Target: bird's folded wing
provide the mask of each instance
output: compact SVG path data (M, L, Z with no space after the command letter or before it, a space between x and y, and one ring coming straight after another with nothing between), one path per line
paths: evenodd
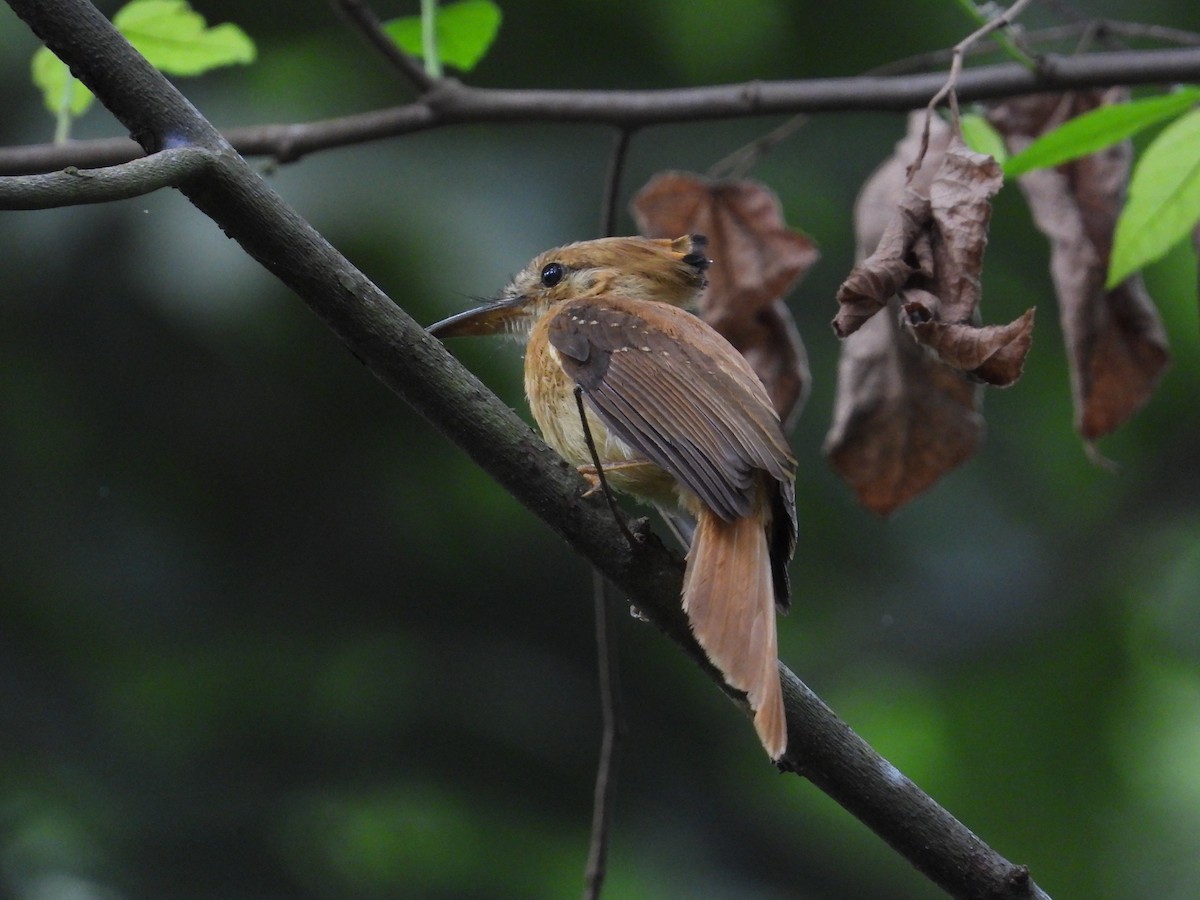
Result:
M709 326L683 309L656 303L648 314L644 302L601 297L564 302L548 325L548 337L568 375L582 388L587 404L619 438L678 479L720 517L728 521L749 515L755 502L758 471L764 471L781 482L790 481L796 465L768 395L742 356Z

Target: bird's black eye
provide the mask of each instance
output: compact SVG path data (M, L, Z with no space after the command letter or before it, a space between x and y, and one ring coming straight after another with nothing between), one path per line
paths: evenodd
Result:
M552 287L558 284L562 279L565 274L565 270L564 266L556 262L548 263L542 270L541 275L541 282L544 287Z

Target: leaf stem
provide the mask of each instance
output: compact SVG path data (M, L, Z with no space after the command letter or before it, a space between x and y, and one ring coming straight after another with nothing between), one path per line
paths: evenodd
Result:
M434 79L440 79L443 73L437 45L436 20L437 16L437 0L421 0L422 36L422 50L427 74Z
M73 116L71 111L74 89L77 82L68 70L63 87L55 117L55 129L53 139L53 143L57 145L65 144L69 139ZM68 69L67 64L59 62L64 70Z

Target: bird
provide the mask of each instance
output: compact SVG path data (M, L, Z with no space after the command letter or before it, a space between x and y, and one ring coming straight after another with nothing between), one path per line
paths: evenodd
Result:
M778 416L763 385L743 356L720 334L689 310L707 284L707 239L701 234L672 238L614 237L571 243L539 254L491 301L433 324L428 331L438 339L506 333L525 339L524 384L532 415L547 443L582 473L592 494L605 481L618 491L694 522L683 578L682 604L695 639L727 683L747 698L758 737L771 760L778 762L787 748L787 729L778 664L776 610L786 613L790 600L788 565L796 547L795 460Z

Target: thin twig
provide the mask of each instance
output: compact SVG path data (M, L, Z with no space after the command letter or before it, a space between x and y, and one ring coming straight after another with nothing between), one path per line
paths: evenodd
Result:
M1151 24L1134 23L1105 19L1096 21L1097 30L1101 33L1123 38L1129 40L1147 39L1184 46L1200 46L1200 34L1186 30Z
M1017 48L1024 58L1017 60L1028 67L1033 61L1027 46L1079 37L1081 33L1088 34L1104 33L1111 28L1145 29L1138 34L1192 46L1200 46L1200 35L1173 29L1164 29L1167 33L1157 34L1155 26L1141 26L1134 23L1107 22L1103 19L1026 33ZM712 178L743 178L764 156L806 124L810 117L803 113L787 121L762 137L741 147L711 166L707 174ZM925 70L951 63L956 48L947 48L900 60L867 70L863 76L890 76ZM963 57L979 54L992 53L1004 49L999 40L999 34L991 34L992 46L983 39L961 50Z
M593 598L602 720L602 739L593 797L593 811L588 861L585 873L584 900L597 900L601 894L607 870L607 859L619 756L626 730L621 695L616 637L611 625L609 606L606 601L606 582L599 570L593 568Z
M606 499L613 517L628 542L632 545L637 542L625 523L609 485L595 445L587 417L582 394L582 387L577 384L573 391L585 439L602 492Z
M620 192L624 169L634 129L622 128L618 132L610 157L605 186L600 223L600 235L606 237L615 235Z
M168 149L115 166L95 169L79 169L72 167L54 173L0 178L0 210L36 210L117 201L147 194L166 187L176 186L206 170L215 160L214 152L194 146Z
M771 131L734 151L710 166L707 173L710 178L719 179L731 178L735 179L744 177L769 152L777 145L791 136L808 122L812 116L803 113L791 118Z
M951 108L953 125L956 131L960 131L960 120L957 88L962 71L963 57L965 50L998 29L1012 24L1013 20L1020 15L1033 0L1019 0L999 15L987 22L955 45L952 56L950 72L944 84L926 104L926 117L920 148L908 171L909 180L920 169L928 148L930 135L930 126L934 110L948 95Z
M742 178L768 153L778 144L792 135L807 123L810 117L806 114L801 113L759 138L741 147L712 165L707 172L710 178ZM952 61L956 48L948 48L871 69L862 74L866 76L881 76L928 68ZM997 47L989 47L982 40L961 50L964 56L976 52L994 52ZM1033 63L1026 53L1025 57L1016 60L1028 67ZM998 35L988 35L1004 50ZM963 4L975 10L971 0L962 0Z
M994 53L998 50L1006 51L1017 61L1028 68L1036 64L1024 46L1076 37L1082 32L1093 33L1106 27L1102 19L1087 23L1073 25L1029 33L1023 36L1020 44L1004 43L999 33L985 35L995 43L991 46L981 38L965 47L960 45L900 60L867 70L863 76L892 76L914 71L920 71L952 62L957 52L964 58L974 54ZM760 138L741 147L711 166L707 174L713 178L742 178L769 152L778 144L799 130L810 118L802 113ZM1179 32L1171 36L1180 43L1200 46L1200 36L1189 32ZM963 0L963 4L976 16L979 11L970 0ZM1128 23L1111 23L1117 25Z
M1135 40L1152 40L1182 46L1200 46L1200 34L1193 32L1156 25L1101 19L1094 19L1025 32L1022 42L1031 47L1047 45L1077 39L1087 31ZM899 59L871 69L863 74L883 76L896 76L925 71L950 64L954 48L945 48ZM996 53L999 48L993 43L981 41L963 51L965 58Z
M330 0L333 6L350 24L354 26L391 66L398 70L420 95L432 89L437 82L425 70L418 61L401 49L384 30L380 20L373 10L362 0Z
M1011 59L1031 69L1036 69L1036 61L1019 43L1010 32L1015 30L1008 27L1013 25L1013 20L1020 13L1014 7L994 18L991 17L990 10L986 10L976 5L975 0L959 0L959 6L979 27L989 29L981 38L987 34ZM991 24L999 20L1004 20L1005 30L1001 31Z

